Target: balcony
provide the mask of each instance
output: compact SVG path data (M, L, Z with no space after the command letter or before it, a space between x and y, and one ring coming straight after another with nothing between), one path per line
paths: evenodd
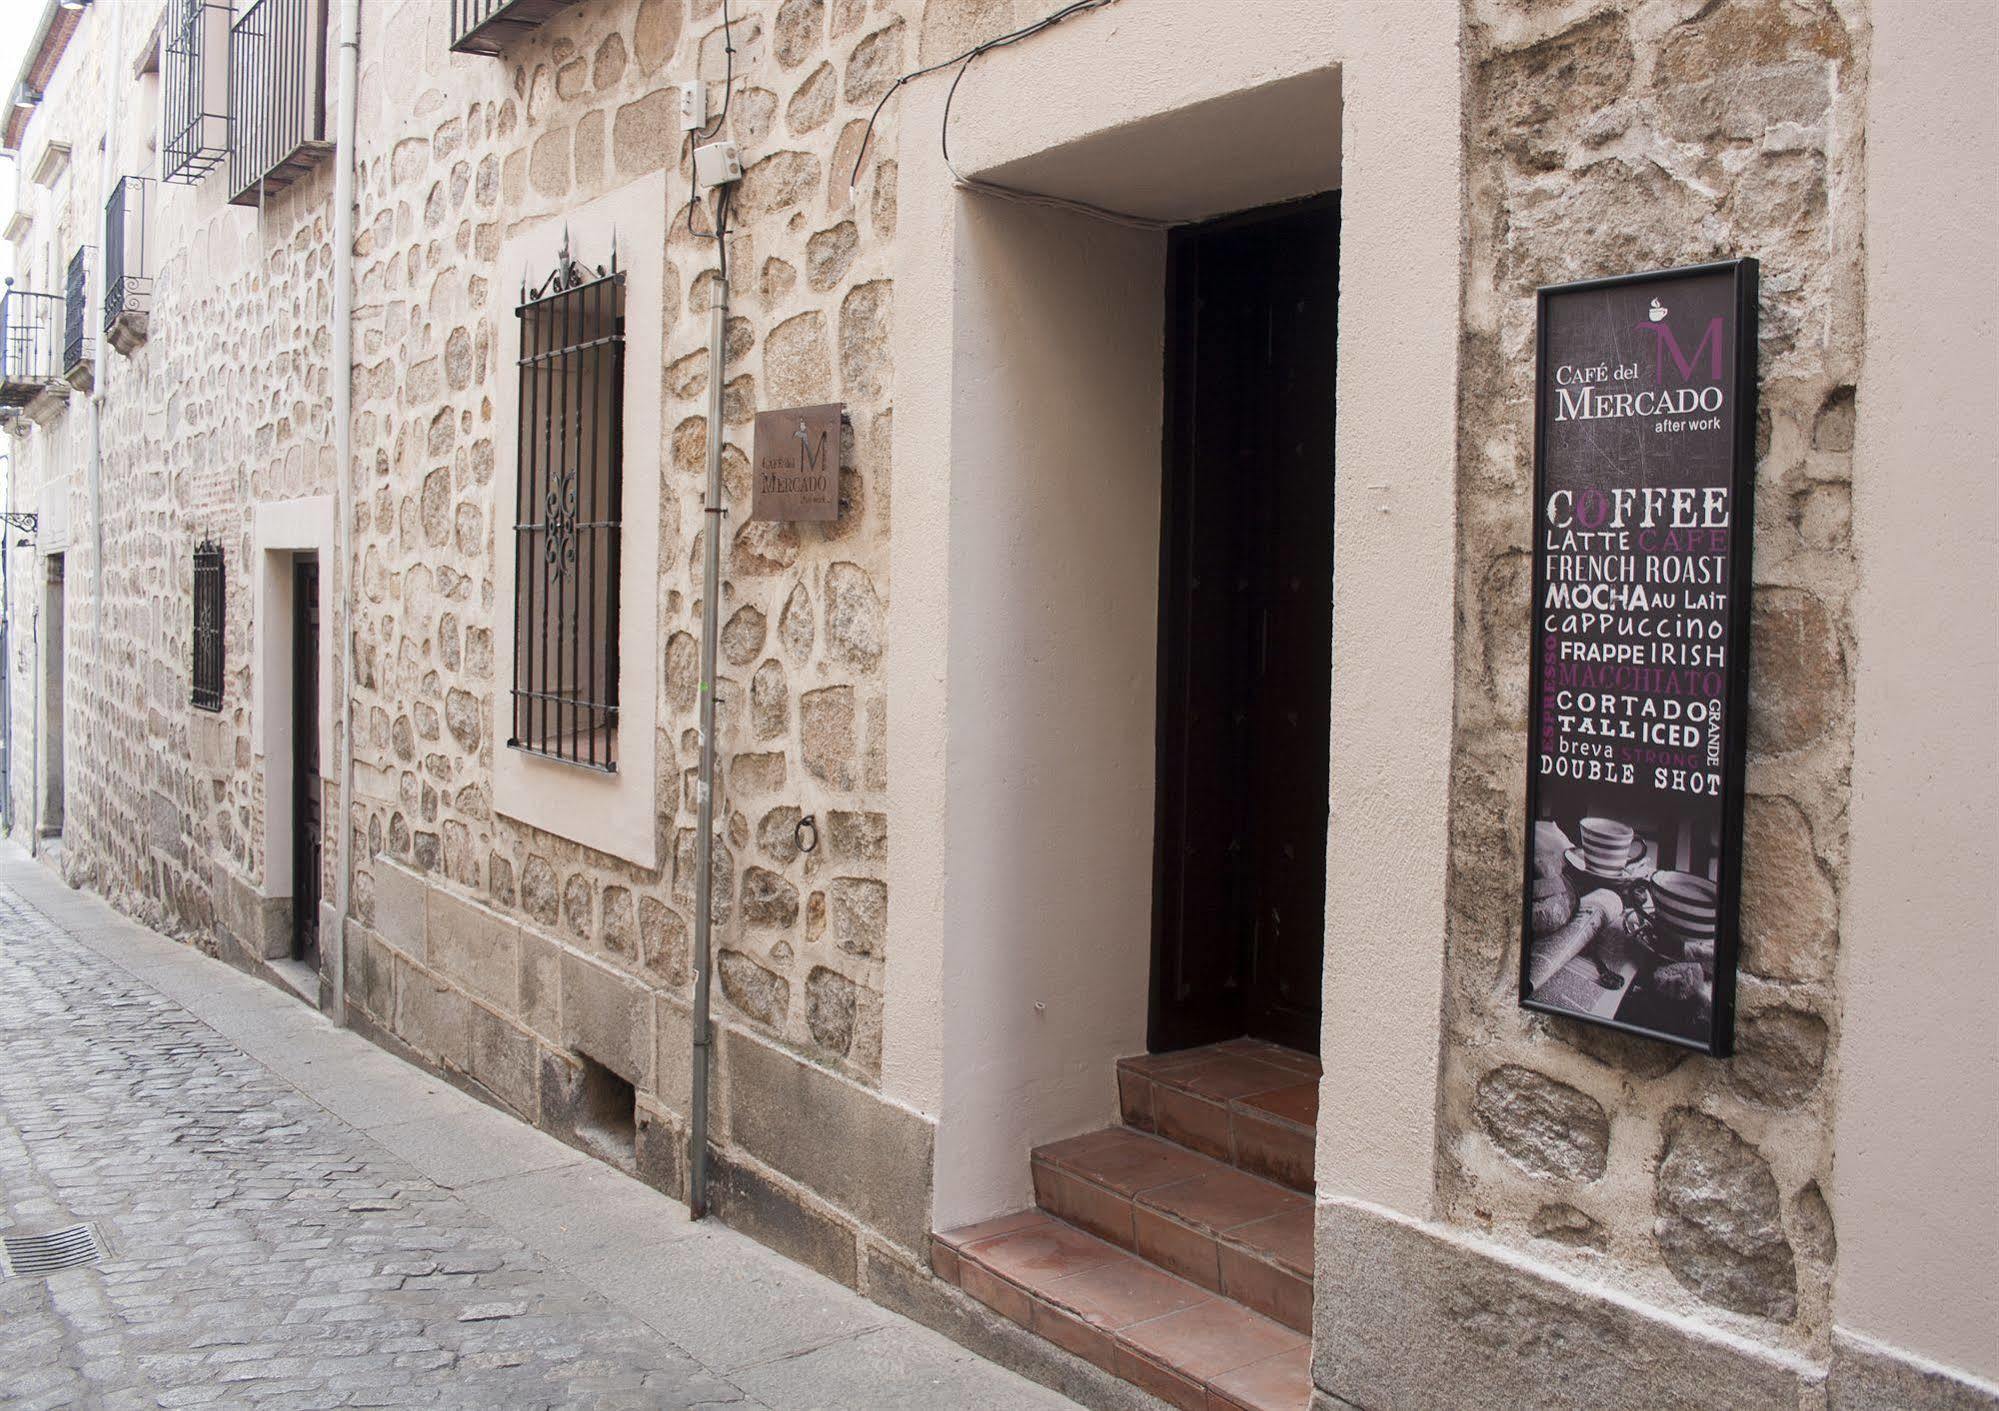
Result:
M502 54L506 46L540 26L577 0L451 0L451 49L457 52L494 56Z
M153 183L145 177L126 176L115 184L105 213L103 323L107 340L121 353L128 356L147 340L152 283L152 269L147 241L150 228Z
M23 408L49 392L67 395L60 364L65 323L65 301L60 295L9 288L0 297L0 406Z
M234 24L229 37L229 94L232 124L229 178L232 204L255 206L307 174L334 145L326 139L325 85L327 37L326 0L256 0Z
M223 0L170 0L165 32L163 86L164 116L162 152L164 182L192 185L225 160L229 153L228 72L230 5Z
M89 391L94 384L94 362L95 340L90 318L90 268L92 263L90 247L80 246L74 252L67 268L64 299L64 337L61 367L65 380L80 390Z

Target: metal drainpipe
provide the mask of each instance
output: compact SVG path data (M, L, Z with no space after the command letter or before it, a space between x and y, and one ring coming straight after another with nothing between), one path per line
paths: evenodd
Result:
M696 854L694 1046L691 1088L689 1206L691 1219L702 1219L707 1212L707 1144L710 1044L711 942L715 741L715 666L718 634L720 541L726 513L721 476L723 393L728 287L725 255L719 263L719 281L711 316L708 393L706 522L704 526L703 627L701 642L699 714L700 736ZM727 203L718 197L718 213Z
M99 243L95 268L87 273L100 292L95 307L93 387L90 399L91 448L89 486L93 534L92 565L92 665L97 687L97 700L91 703L99 714L99 727L107 726L101 714L108 699L108 655L102 633L105 573L105 539L103 515L103 404L107 390L110 344L101 314L103 306L103 243ZM123 85L117 81L118 21L107 9L96 17L112 26L109 42L99 49L100 60L107 66L108 119L100 150L99 190L95 209L100 221L109 204L117 159ZM101 829L109 783L99 760L94 801ZM86 297L86 317L93 313L93 303Z
M16 531L13 524L13 460L11 452L0 452L6 463L4 493L6 517L0 520L0 831L11 837L15 819L13 788L14 736L13 692L15 687L13 660L15 633L11 610L11 548Z
M331 951L331 1019L342 1026L347 1022L345 959L352 867L354 753L352 745L355 631L353 582L351 434L354 210L357 74L361 0L341 0L337 78L338 128L335 153L334 216L333 416L337 474L335 540L337 563L333 586L341 627L338 830L336 845L335 914Z

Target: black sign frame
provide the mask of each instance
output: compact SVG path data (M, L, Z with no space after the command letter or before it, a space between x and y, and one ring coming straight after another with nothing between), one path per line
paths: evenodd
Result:
M1733 1052L1744 817L1758 395L1759 264L1753 257L1735 259L1544 286L1536 291L1536 350L1529 703L1518 1000L1523 1009L1603 1027L1724 1058ZM1550 304L1564 297L1638 286L1655 286L1661 295L1685 280L1725 275L1733 279L1730 390L1734 403L1728 549L1723 741L1719 817L1712 1017L1707 1041L1611 1017L1598 1016L1534 998L1529 969L1534 945L1535 824L1540 814L1540 731L1543 718L1544 608L1548 595L1548 438L1553 377L1549 354Z

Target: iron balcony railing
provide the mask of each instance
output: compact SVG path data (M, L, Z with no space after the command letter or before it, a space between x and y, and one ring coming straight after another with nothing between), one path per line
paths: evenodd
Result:
M229 39L229 93L232 127L230 162L230 200L235 204L256 205L266 196L298 180L332 145L325 140L326 0L255 0L234 24Z
M43 387L61 380L60 360L65 301L59 295L8 288L0 297L0 405L21 406L32 400Z
M553 16L573 4L577 0L451 0L451 50L493 56L501 54L509 43L540 26Z
M64 301L64 340L61 366L65 375L83 365L90 356L89 296L90 246L80 246L74 252L67 268Z
M152 182L145 177L125 176L115 184L105 211L103 326L108 330L122 314L149 312L153 273L147 245L152 200Z
M163 72L164 128L162 180L171 183L194 184L226 158L229 150L228 93L228 53L231 10L226 0L170 0L165 38Z

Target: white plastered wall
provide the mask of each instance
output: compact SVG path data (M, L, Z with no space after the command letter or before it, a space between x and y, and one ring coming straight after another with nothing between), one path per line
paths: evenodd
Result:
M1993 395L1999 384L1999 110L1992 101L1992 74L1999 69L1999 18L1987 0L1949 0L1932 6L1875 6L1867 120L1867 313L1863 378L1858 388L1853 523L1862 574L1854 612L1858 655L1850 871L1841 935L1842 1018L1833 1200L1840 1245L1833 1314L1839 1331L1999 1381L1999 1022L1999 912L1990 883L1992 839L1999 834L1999 482Z
M656 371L662 364L666 173L650 175L520 233L503 247L497 265L504 278L545 278L569 237L574 258L594 268L609 261L613 238L626 276L622 512L619 600L619 714L616 773L603 773L544 759L510 748L514 641L516 464L520 319L503 317L494 350L503 371L495 401L495 550L494 687L491 713L496 811L648 869L659 866L655 732L660 694L659 588L660 400Z
M295 562L301 555L316 555L323 568L321 618L318 647L319 777L333 779L334 620L326 595L331 586L330 567L334 562L335 502L331 495L256 505L252 537L252 620L256 626L256 667L252 674L252 724L259 758L256 766L263 782L263 896L281 898L294 896L294 861L291 830L294 789L293 732L295 615Z
M898 597L890 640L891 897L883 1088L938 1121L935 1217L940 1228L1025 1204L1031 1145L1116 1119L1113 1058L1142 1050L1150 955L1164 237L955 191L935 143L944 80L916 84L903 94L896 322L895 581L929 586ZM953 107L951 150L962 172L1156 218L1197 219L1341 186L1343 132L1358 134L1368 163L1347 166L1342 266L1337 644L1334 777L1375 793L1361 808L1340 806L1329 901L1327 1060L1337 1126L1321 1158L1321 1190L1427 1210L1442 959L1445 776L1450 724L1452 481L1459 242L1457 8L1434 0L1358 25L1341 5L1256 0L1231 7L1226 25L1198 4L1107 7L979 62Z

